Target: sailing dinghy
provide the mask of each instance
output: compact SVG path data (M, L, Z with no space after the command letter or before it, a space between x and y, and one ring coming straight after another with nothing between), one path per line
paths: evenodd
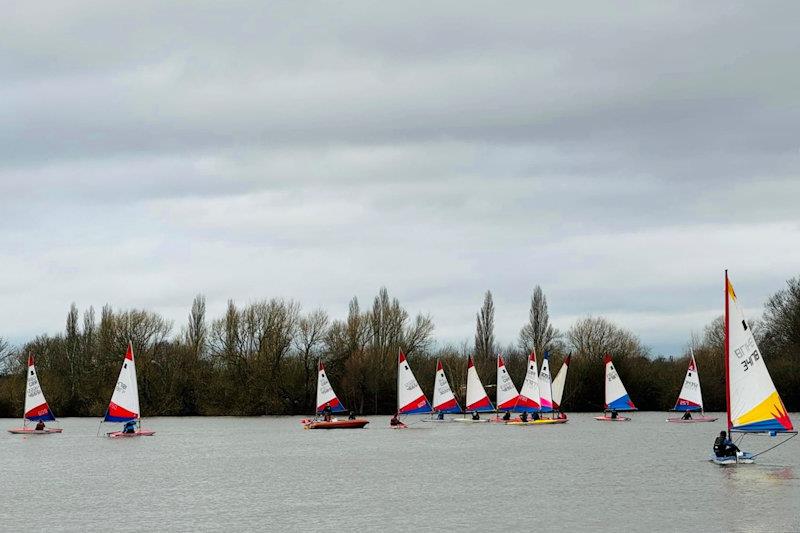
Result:
M746 320L726 270L725 275L725 311L724 315L725 343L726 402L727 425L729 438L735 433L747 434L767 433L772 436L787 435L791 438L797 435L787 411L773 383L751 330ZM712 453L710 460L720 465L726 465L754 462L757 455L737 450L735 455L719 457ZM787 439L777 445L785 443Z
M478 413L483 412L493 412L494 408L486 392L474 366L473 356L469 356L468 363L467 379L466 398L466 412ZM476 419L464 417L454 419L455 421L465 423L484 423L489 421L489 419Z
M316 414L314 419L302 419L301 422L305 429L353 429L362 428L368 424L368 420L364 419L342 419L332 418L329 420L320 419L319 415L329 406L332 413L340 413L346 410L342 403L334 391L329 381L322 361L318 361L318 374L316 400Z
M402 415L426 413L431 413L431 407L426 397L414 375L411 369L404 353L400 351L398 357L397 406L397 415ZM401 422L400 424L389 426L395 429L404 429L409 426Z
M614 422L623 422L632 420L628 417L615 415L620 411L632 411L636 409L627 392L614 366L610 355L604 356L605 372L605 400L604 404L605 412L604 416L596 416L594 420Z
M29 355L27 367L27 385L24 406L23 427L19 428L14 428L7 430L13 434L29 434L33 435L56 434L63 432L62 428L46 428L37 430L35 427L28 427L28 422L40 422L55 421L56 419L48 405L40 386L36 372L34 362L34 357Z
M434 422L439 423L452 422L452 419L445 419L443 414L448 413L463 413L453 393L443 369L441 361L437 359L437 364L434 387L432 412L437 413L437 417L423 419L423 422Z
M128 346L119 376L106 413L103 422L135 422L138 427L132 432L117 431L106 433L110 438L124 438L146 436L152 436L156 432L141 428L141 422L138 389L132 344L129 340Z
M502 355L497 354L497 370L496 393L497 410L498 414L494 421L501 422L505 422L499 416L500 411L510 412L514 411L519 401L519 393L511 377L506 368Z
M697 366L692 349L688 368L682 388L675 406L672 410L685 413L700 412L700 416L696 416L688 415L689 418L681 417L675 417L667 418L666 422L677 423L692 423L713 422L717 420L717 417L706 416L703 410L703 403Z
M516 420L507 423L514 425L541 425L562 424L567 422L567 415L560 414L557 418L553 408L552 393L552 384L549 369L549 354L545 351L541 369L538 376L538 387L540 395L540 408L538 412L547 413L551 413L551 418L544 417L526 421Z

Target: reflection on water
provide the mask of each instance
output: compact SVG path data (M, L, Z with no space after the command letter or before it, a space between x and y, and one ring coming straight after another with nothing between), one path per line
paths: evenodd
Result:
M42 528L41 513L49 530L213 529L231 531L269 530L308 531L374 530L547 531L580 530L605 531L799 531L800 482L795 472L800 466L800 438L759 457L759 464L722 468L706 460L719 427L714 424L665 424L663 413L636 413L628 424L610 424L593 421L590 414L574 416L563 426L511 427L495 424L442 424L423 431L388 430L388 417L372 417L367 430L333 431L303 431L297 418L152 418L146 424L158 432L155 437L118 441L96 436L97 419L64 419L64 434L38 438L1 435L0 486L4 487L0 508L0 529L20 531ZM18 421L0 420L0 430L16 425Z

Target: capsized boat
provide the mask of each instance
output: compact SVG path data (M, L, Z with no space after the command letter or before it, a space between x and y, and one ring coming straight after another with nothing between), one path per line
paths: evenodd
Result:
M732 433L751 434L766 433L774 437L780 435L793 437L797 435L787 411L775 387L738 300L726 269L725 274L725 311L724 315L725 343L726 404L727 426L729 437ZM716 456L713 452L709 459L719 465L727 465L753 462L758 454L740 452L733 456Z
M433 398L433 405L432 407L433 413L463 413L453 393L445 374L441 360L437 360L437 364L434 387ZM421 420L425 422L444 423L453 421L453 419L433 417Z
M362 428L368 424L368 420L362 418L350 419L341 419L333 418L327 421L318 417L328 405L333 413L337 413L344 412L346 409L334 391L328 379L323 361L318 361L318 374L316 400L316 413L315 418L309 419L302 419L301 422L305 429L358 429Z
M124 423L134 421L138 427L131 433L120 431L108 432L107 436L114 438L128 438L154 435L155 431L141 428L141 419L139 403L138 387L132 343L129 341L127 349L116 385L106 413L102 422L109 422Z
M28 427L28 422L47 422L56 420L46 400L39 383L35 368L33 355L29 355L27 366L27 385L24 406L23 423L23 427L9 429L8 431L13 434L39 435L56 434L63 432L62 428L53 428L47 427L38 430L33 427Z
M689 414L682 417L673 417L667 418L667 422L676 423L700 423L717 421L717 417L706 416L703 410L703 403L697 366L692 349L688 368L684 382L673 410L686 413L700 412L700 416L693 416Z
M469 356L468 361L467 381L466 392L466 407L465 411L469 413L492 412L494 408L477 373L472 356ZM475 420L471 418L465 417L453 419L457 422L466 423L481 423L488 422L490 419L481 419Z
M604 403L605 415L593 417L595 420L613 422L624 422L632 420L628 417L622 416L614 416L617 412L624 411L632 411L637 409L628 394L615 368L610 355L605 355L604 359L605 369L605 399Z

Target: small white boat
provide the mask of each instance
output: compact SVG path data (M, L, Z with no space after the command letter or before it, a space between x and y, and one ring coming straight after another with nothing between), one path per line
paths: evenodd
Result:
M64 430L61 428L50 428L38 429L28 426L28 422L42 423L56 420L47 402L40 386L35 368L34 359L33 355L29 355L27 369L27 385L24 406L23 423L23 427L19 428L12 428L7 431L13 434L37 435L59 434Z
M135 422L137 427L133 432L118 431L108 432L107 436L113 438L128 438L155 435L154 431L141 428L141 417L135 363L132 344L129 340L127 349L116 385L106 413L102 422L113 422L120 423Z
M606 355L604 359L605 369L605 399L604 406L606 411L604 415L594 417L595 420L613 422L624 422L632 420L628 417L622 416L612 416L612 413L616 413L624 411L632 411L637 409L628 394L615 368L610 355Z
M696 423L713 422L717 420L717 417L706 416L703 410L703 403L697 366L692 349L688 368L682 388L680 392L675 406L673 410L679 412L683 412L685 416L679 417L671 417L666 419L667 422L676 423ZM699 412L700 416L693 416L691 412Z

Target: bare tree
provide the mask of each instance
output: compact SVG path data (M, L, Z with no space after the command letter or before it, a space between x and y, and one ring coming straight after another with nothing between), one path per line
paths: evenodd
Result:
M519 344L524 352L529 353L533 350L540 356L547 350L551 350L556 347L558 340L561 336L560 332L550 324L547 300L540 286L538 284L533 292L529 314L529 322L522 327L519 336Z
M628 330L621 328L609 320L603 317L588 317L579 320L570 328L567 334L567 339L571 348L578 356L589 360L602 361L604 354L610 354L616 356L623 356L632 355L639 356L647 354L647 350L636 336Z
M484 362L491 361L495 354L494 315L494 308L492 295L491 291L486 291L483 304L476 317L475 352L476 359Z
M320 359L325 342L329 321L327 313L321 309L317 309L300 318L298 322L297 335L294 341L302 363L304 382L304 401L309 405L312 392L312 379L315 369L315 360Z
M205 298L202 294L198 294L194 299L190 313L187 327L185 335L185 341L197 359L202 357L205 352L206 345L208 341L208 329L205 318L206 316L206 302Z

